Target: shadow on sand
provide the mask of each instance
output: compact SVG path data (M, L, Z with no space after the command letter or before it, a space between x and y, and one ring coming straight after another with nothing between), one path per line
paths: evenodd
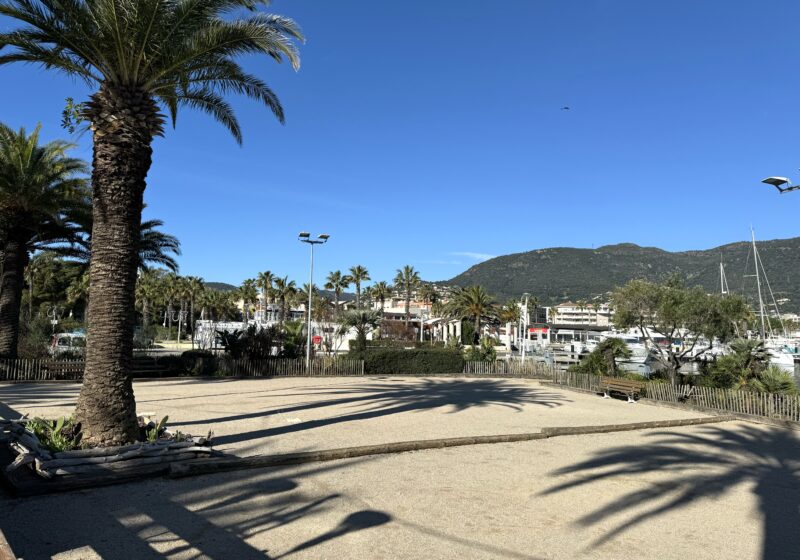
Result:
M409 412L416 412L441 408L450 414L473 408L497 406L519 411L526 405L555 407L570 401L564 395L537 388L511 384L504 380L460 380L415 379L385 383L377 383L318 388L312 387L298 393L282 393L280 397L306 397L308 401L271 410L186 422L182 426L197 424L207 425L220 422L228 422L331 407L360 407L358 411L288 425L216 437L215 444L220 445L236 443L349 422L371 419Z
M702 428L690 433L672 432L657 432L646 435L652 442L646 445L611 448L586 461L560 469L554 475L582 475L547 490L543 494L552 494L606 480L619 479L655 472L670 473L667 481L641 488L641 484L623 496L584 515L577 521L578 525L587 526L606 522L610 517L626 513L631 517L613 528L594 544L600 545L639 525L667 512L701 500L717 498L741 484L750 484L763 518L763 544L762 555L763 559L796 558L800 547L800 435L789 430L743 425L734 429L715 426Z
M243 477L237 473L177 481L151 481L62 495L13 500L0 499L0 523L15 553L23 558L48 558L61 552L79 550L88 557L94 557L88 550L107 560L126 558L146 559L182 556L245 560L282 557L326 543L349 533L362 531L392 522L392 517L384 512L369 510L352 511L351 505L338 494L304 490L303 478L352 465L351 461L344 465L328 464L305 469L294 469L290 476L281 468ZM314 518L312 522L293 529L274 542L289 543L291 548L282 552L258 549L253 543L254 537L295 523L305 518ZM28 523L13 520L29 518ZM292 547L291 538L300 541Z

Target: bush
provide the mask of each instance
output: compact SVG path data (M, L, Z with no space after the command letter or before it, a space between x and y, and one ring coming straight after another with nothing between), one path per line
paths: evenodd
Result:
M192 350L183 352L181 359L183 372L188 375L205 376L213 375L217 369L216 358L213 353L201 350Z
M368 349L366 352L348 356L365 360L364 370L367 375L418 374L463 373L464 359L462 353L456 350L433 348L401 350L389 349Z

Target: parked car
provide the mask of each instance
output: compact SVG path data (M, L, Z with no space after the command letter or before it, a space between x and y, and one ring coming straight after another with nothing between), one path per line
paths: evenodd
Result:
M83 355L86 345L86 338L85 334L77 333L64 333L54 335L52 339L49 351L52 356L56 357L65 354L76 354Z

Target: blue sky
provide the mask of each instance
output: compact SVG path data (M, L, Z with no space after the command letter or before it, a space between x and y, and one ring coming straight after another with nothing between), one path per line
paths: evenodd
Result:
M800 178L800 148L796 143L800 106L796 27L800 14L797 1L691 0L538 0L377 2L373 0L276 0L270 10L297 19L307 36L300 73L263 59L246 62L278 92L287 112L287 125L280 126L269 112L246 100L233 100L244 128L244 146L239 147L226 131L203 114L184 111L176 128L157 141L146 199L148 216L161 218L184 245L180 272L235 284L265 269L306 282L309 250L295 240L298 230L331 233L331 242L316 253L317 276L360 263L368 268L374 280L390 280L398 267L411 263L429 280L449 279L485 257L553 246L592 247L625 241L673 250L706 248L747 238L751 223L761 239L797 236L800 193L782 195L758 181L771 174ZM42 122L46 139L68 135L59 125L65 97L86 98L85 86L32 67L0 67L2 121L14 127ZM78 138L80 156L91 159L90 136Z

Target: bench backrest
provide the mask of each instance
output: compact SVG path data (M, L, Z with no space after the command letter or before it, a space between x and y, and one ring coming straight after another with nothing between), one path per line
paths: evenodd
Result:
M621 378L609 377L602 377L601 384L605 386L629 389L643 389L645 386L645 382L640 381Z

